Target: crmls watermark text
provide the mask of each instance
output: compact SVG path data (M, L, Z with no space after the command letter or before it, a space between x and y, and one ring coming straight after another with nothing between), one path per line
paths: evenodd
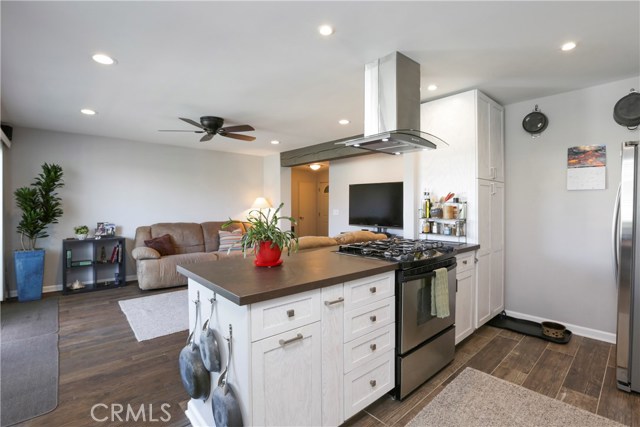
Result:
M123 422L137 422L141 421L146 422L167 422L171 420L171 415L167 410L172 406L168 403L161 404L159 411L156 407L155 414L153 404L140 404L137 408L129 404L124 405L116 403L109 404L99 403L92 406L90 414L92 419L97 422L118 421Z

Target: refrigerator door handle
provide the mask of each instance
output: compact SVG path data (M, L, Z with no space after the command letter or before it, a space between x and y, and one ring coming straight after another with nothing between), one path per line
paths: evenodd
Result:
M612 224L612 245L613 259L616 282L616 287L618 287L619 266L620 246L619 238L620 228L620 209L621 187L621 183L618 187L614 208Z

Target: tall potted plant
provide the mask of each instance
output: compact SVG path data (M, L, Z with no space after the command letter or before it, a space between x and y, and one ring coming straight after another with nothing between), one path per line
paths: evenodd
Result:
M18 208L23 212L17 230L20 234L22 250L14 250L14 263L17 289L19 301L28 301L40 299L42 295L45 250L37 248L37 239L48 237L47 228L50 224L58 223L58 219L63 215L61 199L56 190L64 186L62 169L60 165L43 163L42 171L29 186L17 188L14 193Z
M281 220L288 220L294 225L296 220L292 217L278 215L284 204L282 202L272 214L268 208L266 214L263 209L255 209L250 211L246 220L249 224L247 232L243 236L241 240L242 250L245 257L248 251L253 248L256 256L255 265L265 267L270 267L282 264L281 255L282 251L286 248L288 256L293 249L294 253L298 248L298 240L294 232L290 230L284 231L279 228L278 223ZM230 220L223 224L223 228L241 221Z

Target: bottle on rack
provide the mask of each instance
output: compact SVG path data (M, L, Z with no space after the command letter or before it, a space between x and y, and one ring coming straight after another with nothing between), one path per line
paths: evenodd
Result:
M430 193L425 191L423 194L422 206L424 218L429 218L430 216L431 203L430 198Z

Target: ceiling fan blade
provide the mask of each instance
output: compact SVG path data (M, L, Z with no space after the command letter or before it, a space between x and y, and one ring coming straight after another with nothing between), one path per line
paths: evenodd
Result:
M179 119L185 122L202 129L205 129L202 125L198 123L193 120L186 118L179 117Z
M257 138L256 137L245 135L229 133L221 133L221 136L236 139L247 141L253 141Z
M181 132L198 133L205 133L205 131L201 130L200 131L182 130L157 130L160 132Z
M203 142L211 140L213 138L214 134L208 133L207 134L203 136L200 140L200 142Z
M240 132L253 131L255 130L252 126L248 125L239 125L235 126L225 127L220 130L222 130L226 132Z

